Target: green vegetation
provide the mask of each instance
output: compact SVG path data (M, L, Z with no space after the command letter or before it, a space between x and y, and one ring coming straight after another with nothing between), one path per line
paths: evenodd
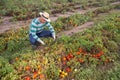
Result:
M102 79L111 79L115 80L120 78L119 75L119 67L120 65L118 63L120 59L118 53L120 52L118 46L120 46L119 42L120 32L120 27L118 26L120 21L118 13L112 13L101 19L98 24L97 22L95 26L95 27L80 33L78 33L70 37L68 36L64 36L59 39L52 45L51 46L52 39L46 39L46 43L49 45L42 50L33 51L28 47L27 47L29 43L27 39L26 42L24 42L18 43L22 45L17 45L15 42L16 46L17 47L12 48L13 51L12 51L8 49L2 52L1 55L1 79L6 79L4 80L11 79L15 79L13 80L20 79L18 80L23 79L29 78L33 79L33 78L37 79L41 78L50 79L55 80L53 79L58 79L62 78L67 79L77 79L75 80L84 79L92 79L97 80L99 76L99 80ZM28 38L22 35L23 37L19 36L18 40L26 38ZM16 35L20 35L19 33L25 29L23 29L16 32L20 32ZM15 35L16 33L11 32L11 34ZM26 44L26 47L24 46L25 47L21 46ZM3 67L7 65L7 68ZM4 37L6 35L3 35L3 39ZM17 49L18 46L20 49ZM25 33L24 33L24 34L28 35ZM10 45L13 43L9 44ZM95 73L94 75L92 74Z
M107 8L102 7L94 11L91 11L84 14L76 14L69 17L63 17L57 18L59 19L54 22L52 22L52 24L55 28L55 30L57 33L62 31L72 29L82 24L83 24L88 21L92 20L92 18L97 16L97 15L101 13L110 12L108 11L115 8L116 9L120 7L115 7L118 5L113 5L115 6L110 7L112 6L106 6ZM22 28L16 31L14 31L14 30L4 34L2 34L0 40L1 40L0 47L0 52L5 51L12 52L16 50L21 50L21 47L25 47L29 45L28 38L28 28L30 27L25 27L27 28ZM17 35L16 33L17 31Z
M95 7L104 6L110 4L111 2L120 1L118 0L103 0L105 1L101 0L43 0L45 1L41 0L35 0L37 1L31 0L26 0L28 1L24 0L1 0L0 3L0 15L11 16L13 16L16 21L16 19L19 20L24 20L36 17L37 15L38 17L38 12L43 11L44 11L44 10L49 12L52 13L60 13L62 12L74 10L75 6L76 5L82 6L80 7L83 9L85 9L89 7L92 7L97 6Z
M12 30L2 34L0 34L0 79L3 80L57 80L61 79L66 80L72 80L70 79L77 80L119 80L120 78L120 63L119 65L120 59L120 48L119 50L120 42L120 14L119 16L120 11L114 11L114 9L120 9L120 6L116 4L117 5L110 6L112 5L106 5L117 0L99 0L99 2L95 2L98 0L93 0L90 2L90 0L85 0L87 1L80 0L81 1L75 0L60 0L62 1L56 0L51 0L54 1L56 5L57 4L62 4L63 1L66 4L70 3L79 4L84 3L84 8L86 8L86 6L96 6L96 4L100 4L98 6L104 5L103 7L96 9L98 10L88 12L84 14L76 14L69 17L63 17L57 18L59 19L52 23L57 33L75 28L86 22L90 21L94 21L94 23L93 27L82 32L77 33L72 35L73 36L62 36L54 42L51 38L42 38L45 42L48 45L44 46L41 46L42 49L34 51L31 48L28 36L28 26L16 30ZM21 14L24 10L26 11L24 14L28 13L28 10L25 9L23 10L23 5L28 7L28 3L29 5L34 2L33 1L33 0L26 1L22 0L21 1L15 0L8 0L10 1L5 0L1 0L2 4L6 4L10 5L8 2L11 1L11 5L12 5L14 6L15 13L11 7L12 15L13 13L15 17L16 16L16 9L19 9L17 7L22 7L20 8ZM47 5L45 9L43 8L44 4L41 8L42 9L36 8L35 9L36 13L37 11L46 10L50 8L55 8L55 6L53 5ZM40 6L39 4L41 4L49 2L49 3L54 4L50 1L43 1L39 0L43 3L38 3L38 0L37 1L34 3L37 4L36 7ZM8 11L8 9L5 5L3 9L2 7L4 6L0 6L4 12L5 7ZM106 13L108 15L105 15L97 16L102 13ZM34 4L31 5L30 12L35 7L32 7ZM20 5L23 1L26 2L22 5ZM8 12L3 15L5 15L9 14L9 10ZM91 5L86 3L88 2L92 4ZM113 10L113 13L108 11ZM13 5L18 4L16 7ZM28 16L31 17L32 13ZM13 1L16 1L16 3L13 3ZM93 18L97 17L97 19Z

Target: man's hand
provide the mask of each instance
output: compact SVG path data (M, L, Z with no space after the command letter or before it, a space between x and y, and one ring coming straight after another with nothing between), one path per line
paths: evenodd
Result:
M55 41L56 38L55 33L53 36L52 34L52 36Z
M39 42L43 45L44 45L46 44L42 41Z

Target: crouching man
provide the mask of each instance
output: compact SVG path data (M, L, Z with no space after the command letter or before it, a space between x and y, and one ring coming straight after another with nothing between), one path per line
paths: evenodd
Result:
M32 43L32 48L35 49L37 48L40 43L43 45L45 45L44 41L43 41L39 38L44 37L52 37L55 41L56 37L55 34L55 30L54 29L50 23L50 21L51 21L48 13L46 12L41 12L39 13L40 17L33 19L30 25L29 34L29 38L31 45ZM50 30L45 30L46 25L49 29Z

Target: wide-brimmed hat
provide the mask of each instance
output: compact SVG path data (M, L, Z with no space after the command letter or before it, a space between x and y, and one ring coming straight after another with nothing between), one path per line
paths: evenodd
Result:
M47 22L50 22L51 21L49 15L49 13L45 12L41 12L39 13L41 17L42 16Z

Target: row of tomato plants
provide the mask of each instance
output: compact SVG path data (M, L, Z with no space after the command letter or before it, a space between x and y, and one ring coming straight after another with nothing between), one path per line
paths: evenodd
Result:
M105 16L105 21L103 21L97 24L95 28L90 30L84 31L84 32L73 35L72 37L64 36L58 40L52 45L49 43L53 41L52 40L48 40L45 42L47 42L49 46L44 49L45 50L33 52L28 50L22 53L27 53L25 54L20 54L21 52L18 52L18 57L16 56L13 60L13 64L11 65L7 65L4 60L0 60L2 64L1 67L2 67L1 71L3 71L1 74L1 78L4 79L11 79L9 78L29 80L34 79L52 79L54 80L59 78L70 79L74 78L76 79L80 79L82 78L78 76L78 77L75 76L74 71L76 72L80 70L78 69L83 66L90 66L91 64L97 65L105 64L114 62L117 58L113 55L117 55L111 53L116 53L119 49L119 42L120 37L119 32L120 34L120 29L119 25L120 19L118 15L119 14L115 15L110 15L106 17ZM4 64L6 64L5 66L4 68ZM12 74L7 74L10 73Z
M111 9L115 7L116 9L116 5L112 7L108 7L104 9L105 8L100 8L92 12L89 12L85 14L76 14L72 16L68 17L62 17L57 20L58 21L52 22L52 24L54 27L56 32L58 32L66 30L72 29L92 19L95 15L106 12L107 9L107 12ZM19 46L23 47L29 44L28 41L28 28L21 28L20 30L14 31L14 30L10 32L2 34L0 40L1 40L0 47L0 51L4 51L6 50L11 51L20 50L20 47ZM26 43L23 42L25 41Z
M6 33L5 33L1 35L3 37L0 38L2 42L1 42L0 46L1 45L0 51L4 51L4 50L8 49L10 51L14 50L18 50L17 46L16 48L17 44L19 45L19 41L20 42L24 41L21 39L26 39L27 42L28 38L27 35L28 37L28 27L27 29L23 28L24 29L17 30L17 32L13 30L13 31ZM67 30L68 28L71 29L74 25L76 27L78 24L80 18L81 23L79 24L82 24L87 21L89 20L89 15L87 18L85 15L81 15L78 14L71 16L68 18L61 18L63 17L60 18L56 21L51 24L54 26L56 32L61 32L59 31ZM5 46L9 46L8 47L5 49ZM74 20L76 20L77 23L76 24ZM22 46L23 45L24 47L24 44L20 45ZM75 17L79 17L79 19L77 18ZM8 44L9 42L10 46ZM69 26L66 26L67 25ZM13 42L14 41L16 42Z
M107 5L112 2L114 2L119 0L115 0L113 1L113 0L97 1L98 0L90 1L89 0L87 1L82 0L78 1L69 0L61 1L41 1L37 0L34 5L33 3L32 5L33 1L34 0L32 0L28 2L29 1L24 1L24 4L23 1L19 1L15 0L14 1L10 0L11 1L1 1L1 7L0 5L1 11L0 11L2 16L3 15L13 16L15 19L20 20L28 19L38 16L38 14L37 13L42 10L46 10L52 13L56 13L57 10L59 10L61 11L57 11L60 13L62 10L62 12L71 10L73 8L74 10L74 7L72 6L77 5L81 5L81 8L85 9L90 6L92 7L93 6L102 6ZM52 8L56 9L55 11L50 11L50 9L54 9ZM44 5L47 3L49 5ZM71 9L67 8L70 7L71 7Z
M74 79L75 75L74 74L73 75L74 71L80 70L78 69L82 66L90 66L91 64L95 64L95 66L103 65L111 63L113 63L119 59L119 50L120 30L120 26L119 28L120 22L119 24L120 19L118 15L110 15L105 18L106 20L102 22L97 24L96 26L97 28L92 29L79 34L74 35L71 37L69 37L65 36L60 39L60 42L58 40L58 44L59 43L63 42L63 43L65 50L66 51L61 52L61 63L58 65L62 65L58 67L60 67L60 74L59 76L66 79ZM79 78L76 79L80 79L80 76ZM67 75L66 73L67 71ZM77 73L76 75L78 75Z
M88 29L88 32L80 34L74 35L73 35L72 39L70 38L63 38L63 41L59 41L64 43L62 44L65 44L66 51L65 52L62 56L61 59L61 63L59 63L63 66L60 66L60 77L67 79L73 79L75 78L74 71L76 71L80 69L78 68L83 66L84 67L92 65L90 64L95 64L96 66L103 65L116 62L118 59L119 61L119 49L120 43L119 45L120 35L120 29L119 24L120 26L119 20L120 22L120 16L113 15L111 15L115 17L106 16L111 18L107 18L106 21L104 21L101 23L97 25L97 30L96 28L91 30L90 32ZM76 79L82 79L80 77ZM64 73L65 72L67 72L67 75ZM78 75L77 73L76 75ZM63 71L63 74L62 72ZM72 74L74 75L71 75Z
M115 58L114 58L112 53L116 53L119 50L118 45L119 47L119 43L117 39L115 40L112 39L116 39L114 38L118 37L119 34L120 33L116 31L120 28L116 26L119 24L119 20L118 16L113 16L116 18L108 18L104 23L98 24L100 25L98 29L100 30L100 32L98 31L95 29L94 31L94 29L90 31L85 31L87 32L83 34L72 35L74 36L70 37L65 36L65 38L63 37L57 42L53 45L49 45L52 47L48 47L46 51L48 52L43 51L46 53L47 57L46 65L47 69L45 72L45 75L47 79L55 79L62 78L66 79L68 78L70 79L75 77L70 75L74 73L72 72L79 70L79 68L77 67L86 66L84 65L90 66L91 64L100 65L111 63L115 61ZM103 41L105 37L108 38L108 41L114 41L116 42L112 44L114 46L109 46L111 47L115 49L116 49L117 50L112 50L108 47L105 45L107 45L111 44ZM108 33L112 36L108 36L107 35L103 33L103 29L107 31L105 32L112 32L110 31L114 29L114 32L112 33ZM110 27L109 22L112 22L112 24ZM115 45L116 44L118 46L115 48L114 44ZM117 36L115 37L114 35L116 34ZM109 26L109 28L105 28ZM87 34L89 34L89 38L88 36ZM98 32L100 33L98 34L97 34ZM37 79L39 77L38 75ZM117 20L117 25L116 23ZM49 67L47 67L48 66L49 64ZM117 34L115 33L117 32ZM81 39L82 37L82 41ZM58 49L59 47L59 51ZM42 51L41 53L43 53ZM112 19L114 20L111 20ZM64 43L61 43L62 42ZM54 59L51 59L52 58Z
M112 33L112 38L110 38L110 36L106 36L109 37L108 38L108 42L107 45L112 45L114 46L107 47L105 42L103 42L104 37L100 37L101 36L105 36L107 35L105 34L104 33L103 35L101 30L101 35L99 34L100 35L94 35L94 34L98 33L97 32L97 29L96 32L91 32L91 34L92 34L90 39L90 36L88 40L87 40L86 41L84 36L83 40L79 40L81 39L81 35L77 35L75 39L75 37L69 38L67 39L66 37L61 39L60 38L60 43L59 42L54 45L53 47L54 48L48 48L48 49L52 55L52 52L54 56L55 52L53 51L57 51L57 54L61 54L61 56L59 57L54 58L54 60L53 61L57 63L53 63L51 60L51 65L54 64L54 65L59 67L58 70L50 69L51 71L49 72L53 72L53 74L49 73L50 74L45 76L50 76L46 78L50 78L55 79L56 77L61 78L68 78L70 79L75 77L73 76L69 75L74 73L73 72L78 70L80 68L77 68L84 65L88 65L88 66L92 64L98 65L112 63L116 60L114 56L113 58L113 55L118 55L116 54L111 54L115 52L115 53L119 50L118 45L119 47L119 40L116 39L115 41L111 39L113 39L114 39L119 36L114 37L116 36L113 36L117 34ZM53 49L57 49L55 47L55 45L59 44L61 44L61 42L63 42L64 46L60 46L58 47L64 47L63 49L63 54L61 49L61 51L61 52L58 51ZM114 28L116 25L117 27L116 21L119 22L119 17L116 17L114 20L114 22L113 25L112 25L108 27L113 27L114 24ZM109 32L110 31L113 29L117 32L116 30L119 29L120 29L118 26L116 29L113 28L109 29L104 29ZM104 22L108 24L109 26L110 22L113 22L113 21L108 20L108 21ZM114 44L109 43L109 40L115 42L115 44L113 43ZM87 37L86 38L86 39L89 37L86 35L82 35ZM90 34L89 31L85 34ZM110 47L115 48L111 50ZM55 73L56 70L59 73ZM92 37L93 34L94 36L95 37ZM113 45L117 45L117 47L115 46ZM118 34L116 35L119 35L119 31ZM81 47L83 48L78 48ZM64 50L65 47L65 52ZM60 62L59 60L60 57ZM55 60L58 59L57 61ZM106 25L105 27L107 27ZM110 33L108 34L110 35ZM58 48L60 49L62 48ZM99 39L98 37L99 36ZM65 40L67 41L64 41ZM82 42L79 42L80 41ZM78 65L75 65L76 64Z

